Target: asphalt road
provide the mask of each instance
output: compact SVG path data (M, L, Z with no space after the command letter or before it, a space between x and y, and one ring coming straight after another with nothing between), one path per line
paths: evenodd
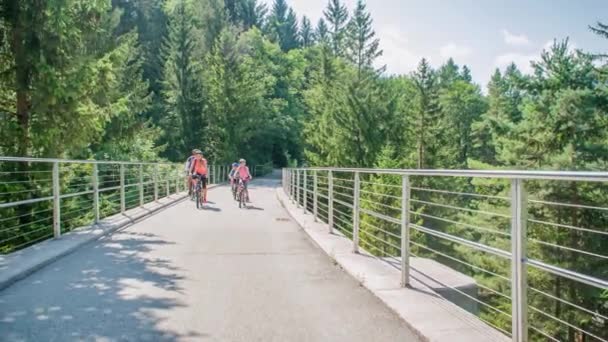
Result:
M418 341L393 312L339 268L309 240L305 233L290 219L275 197L276 180L260 180L251 186L252 208L241 210L231 198L228 187L221 187L210 191L209 200L214 202L205 210L195 210L193 202L185 201L101 240L83 247L19 282L0 293L0 341L183 341Z

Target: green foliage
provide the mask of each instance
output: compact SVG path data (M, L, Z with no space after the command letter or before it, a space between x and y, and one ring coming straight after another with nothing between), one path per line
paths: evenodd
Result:
M309 19L305 16L302 19L301 29L299 34L299 38L302 45L302 47L306 48L310 47L314 44L316 39L314 29L313 31L312 25Z
M346 35L346 59L356 66L359 78L364 71L372 71L375 60L382 55L382 51L379 47L379 39L375 37L375 32L372 27L373 21L370 14L367 10L363 0L358 0L357 5L347 26Z
M346 27L348 19L348 8L338 0L330 0L326 9L323 13L326 21L329 25L329 29L328 31L332 49L334 56L343 56L344 52L344 42L346 31ZM319 24L321 27L321 22Z
M169 159L176 160L185 152L202 145L203 131L208 124L208 120L203 115L201 96L203 87L201 81L202 65L201 60L203 56L201 42L197 37L199 32L196 26L192 5L185 0L179 0L169 12L168 34L163 49L165 63L163 73L163 97L165 115L161 120L161 125L166 128L163 142L167 143L166 155Z
M268 27L267 29L273 41L278 43L283 51L288 51L298 47L300 43L298 35L299 30L296 16L294 11L287 4L285 0L275 0L267 23Z
M485 96L472 80L471 70L451 59L434 69L425 58L411 74L387 77L375 62L382 52L364 1L358 0L351 13L341 0L331 0L315 28L305 16L300 20L285 0L274 0L270 10L259 0L23 1L0 0L0 154L125 160L184 159L192 147L202 148L212 163L226 163L242 156L254 164L403 168L601 170L608 169L608 65L605 54L591 55L572 50L567 40L557 41L534 62L532 75L524 75L514 64L493 73ZM488 179L412 177L411 223L502 249L509 250L509 182ZM602 255L607 249L606 239L563 227L603 230L608 223L606 213L587 208L530 205L528 213L535 223L529 225L529 257L606 280L606 260L582 255L555 245ZM412 252L420 257L433 258L477 280L480 299L504 312L510 312L507 263L483 253L419 231L412 231ZM567 300L606 316L608 308L607 294L534 270L528 271L531 286L552 296L530 294L529 304L605 338L608 324L555 299ZM608 201L605 185L532 180L525 184L532 200L602 206ZM0 247L4 253L48 237L48 224L34 214L51 208L46 202L17 210L3 208L0 241L22 232L24 236ZM402 177L368 175L362 188L362 208L400 219ZM361 219L361 245L377 256L395 257L400 254L400 225L366 214ZM19 168L0 165L0 178L8 172L38 171L18 179L22 183L0 184L0 194L11 194L11 199L20 200L49 195L48 187L28 188L22 184L42 184L49 170L23 164ZM529 319L557 340L584 341L582 334L532 310ZM510 317L484 307L478 315L501 329L510 330ZM61 190L79 186L74 182L92 171L78 167L66 171ZM119 210L108 194L101 197L102 210L106 215ZM85 205L86 199L77 197L64 201L66 213ZM600 37L608 38L608 26L600 22L589 28ZM90 215L77 216L68 228L90 222ZM339 214L346 235L352 227L348 214ZM346 188L351 180L341 179L335 184ZM349 208L340 204L336 209L346 213ZM531 340L544 340L531 333ZM549 227L537 221L558 224Z

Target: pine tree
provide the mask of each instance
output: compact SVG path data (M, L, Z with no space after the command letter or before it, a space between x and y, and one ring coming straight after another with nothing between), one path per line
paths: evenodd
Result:
M191 2L190 7L193 7L193 15L196 20L196 28L200 33L200 46L205 51L210 51L215 45L215 43L222 31L227 27L231 25L228 18L224 5L224 0L200 0Z
M2 132L7 127L11 132L3 142L6 154L22 156L60 156L71 149L85 146L98 138L104 124L111 117L102 95L107 86L115 86L103 78L112 75L115 65L105 59L112 47L107 44L97 45L93 38L98 31L108 36L114 28L109 23L113 16L108 2L89 3L85 0L73 1L68 4L58 0L36 2L14 1L3 1L0 5L0 20L2 52L0 62L3 73L0 81L3 97L0 104L8 115L8 120L1 119ZM56 37L70 37L70 39L60 39Z
M357 4L352 17L347 27L346 34L346 58L357 67L358 75L359 79L364 71L371 71L375 60L383 54L379 47L379 39L375 37L375 32L372 27L373 21L370 14L367 11L363 0L358 0Z
M463 80L469 83L473 82L472 81L471 71L467 65L464 65L462 71L462 76L461 76Z
M203 117L201 96L202 92L201 74L202 70L201 61L202 57L201 42L198 38L198 33L193 15L193 10L188 2L184 0L180 0L169 14L169 32L163 48L165 62L163 71L164 75L163 92L167 116L163 120L163 126L166 134L163 140L169 145L166 154L169 158L178 158L183 152L200 145L202 134L207 124Z
M267 28L269 35L273 41L278 43L283 51L287 51L299 47L298 36L298 29L297 18L294 11L288 6L285 0L275 0L271 13L268 19Z
M455 82L460 79L461 79L460 70L459 66L454 62L453 58L449 58L446 63L439 68L438 72L438 85L441 87L448 87Z
M441 168L454 168L463 169L468 168L468 159L470 158L472 149L472 125L479 120L482 114L486 111L487 107L480 90L479 86L473 84L464 80L456 80L445 88L441 89L439 94L439 105L441 109L441 117L438 122L440 125L440 135L436 138L441 142L442 148L437 152L441 157Z
M432 141L436 135L437 123L439 112L437 101L438 101L438 91L435 72L424 57L419 64L417 69L412 76L417 90L415 106L415 111L410 119L410 133L416 136L416 151L417 168L422 169L430 167L432 164L434 152L437 150Z
M224 0L224 8L226 12L226 15L230 23L238 27L242 25L242 13L241 11L243 7L244 0Z
M283 50L284 51L288 51L299 47L300 43L299 38L299 31L297 18L295 12L290 7L288 14L285 24L284 29L283 36L280 44Z
M343 40L344 40L346 26L348 19L348 11L345 5L344 5L338 0L330 0L326 9L323 13L326 21L329 23L330 29L329 28L332 49L334 56L343 56L344 52Z
M267 12L267 7L265 3L260 3L256 0L245 0L242 4L241 17L243 24L244 30L246 31L252 28L252 27L263 28L265 24L265 20Z
M316 30L315 31L315 35L317 39L317 41L321 43L322 44L329 44L330 39L327 25L324 19L320 18L317 24Z
M481 162L493 165L501 165L502 163L497 159L505 144L509 144L510 137L514 134L514 126L522 119L521 107L523 98L522 79L522 75L515 64L511 63L507 68L503 76L498 68L494 73L488 85L488 110L481 116L480 120L473 124L472 133L474 158Z
M95 159L148 160L156 160L158 151L155 145L159 132L145 116L152 99L148 84L144 79L143 74L144 59L141 47L137 43L137 34L132 32L121 36L116 41L117 45L111 57L116 61L122 61L117 66L117 85L106 92L106 96L113 101L112 109L113 115L111 119L106 125L103 136L99 142L94 142L90 147L96 157Z
M302 22L299 37L300 37L300 41L303 47L308 47L312 46L315 42L315 34L313 30L312 25L309 19L305 16L302 18Z
M497 159L510 168L568 170L603 170L607 164L608 151L605 114L600 104L606 101L604 95L594 90L598 82L592 58L584 54L571 51L567 40L555 43L549 50L543 52L539 61L533 63L534 74L524 81L526 94L523 100L521 120L513 127L513 133L505 138ZM546 222L573 227L585 227L592 230L603 229L606 223L606 216L595 211L567 206L571 204L599 205L606 202L605 190L593 191L583 182L546 181L542 182L527 182L526 189L535 200L566 204L562 206L543 205L530 207L528 214L531 220ZM561 229L544 224L532 223L528 228L528 235L531 242L528 248L530 257L553 265L599 277L605 277L606 273L600 270L606 261L598 258L588 257L566 248L573 248L593 253L600 253L608 248L605 242L600 242L595 233L583 233L575 229ZM532 269L529 273L530 286L572 303L597 310L601 292L599 289L583 288L561 277L555 277ZM546 296L534 295L529 298L530 305L550 309L550 314L597 334L606 331L606 322L594 322L591 316L567 306ZM575 329L551 326L551 320L537 312L532 312L530 319L537 321L539 326L546 327L545 331L556 339L572 341L583 338Z

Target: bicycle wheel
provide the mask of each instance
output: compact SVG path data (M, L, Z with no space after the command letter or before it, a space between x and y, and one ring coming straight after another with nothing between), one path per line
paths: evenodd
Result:
M192 183L190 186L191 200L196 200L197 196L196 198L196 186Z
M200 209L200 199L201 195L199 190L198 187L194 190L195 195L196 207L198 209Z
M243 208L244 204L244 193L243 189L240 189L239 194L239 198L238 200L239 204L239 208Z

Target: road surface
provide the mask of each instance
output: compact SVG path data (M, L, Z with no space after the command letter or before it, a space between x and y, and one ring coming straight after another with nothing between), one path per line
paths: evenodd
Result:
M243 210L232 200L228 186L210 190L209 199L215 202L206 210L195 210L193 202L184 201L145 220L92 244L87 245L48 266L0 293L0 341L270 341L418 341L399 318L352 278L342 271L310 241L304 232L292 221L276 199L275 190L279 180L259 180L251 186L252 208Z

